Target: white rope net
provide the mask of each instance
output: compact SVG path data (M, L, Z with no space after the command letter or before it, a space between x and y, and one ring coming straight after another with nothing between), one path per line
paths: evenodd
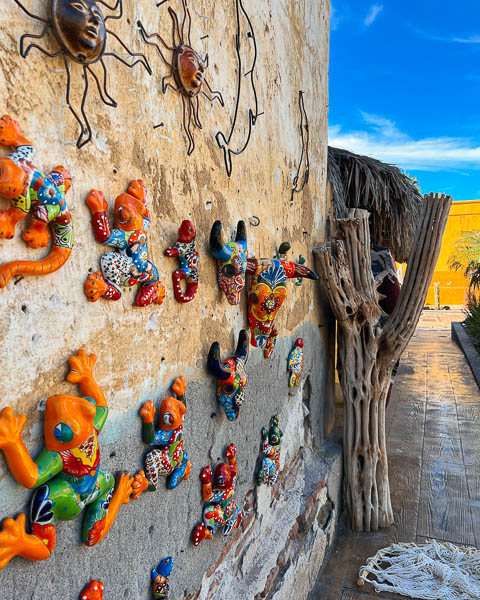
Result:
M432 540L425 544L399 543L380 550L372 557L367 560L367 564L360 569L358 584L371 583L377 592L386 591L417 599L434 600L480 600L480 551L472 547L460 547L450 543Z

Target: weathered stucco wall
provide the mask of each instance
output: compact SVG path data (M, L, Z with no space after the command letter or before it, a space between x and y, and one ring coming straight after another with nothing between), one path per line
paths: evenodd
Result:
M103 470L135 472L144 465L139 408L146 399L162 399L176 376L183 374L187 380L186 448L192 460L192 476L175 490L146 494L123 508L107 537L95 548L80 545L81 518L58 525L56 550L48 561L33 564L17 557L0 574L0 596L6 599L75 598L90 577L104 580L107 598L150 598L149 571L163 556L174 555L171 598L271 598L304 598L318 569L336 521L340 467L336 448L324 451L324 408L331 381L328 317L317 284L306 280L300 288L289 282L289 296L277 319L280 335L272 360L266 361L260 350L251 348L247 369L249 382L239 421L230 424L215 400L215 382L204 369L210 344L218 339L225 357L234 349L239 329L246 326L246 297L237 308L228 304L216 285L215 262L208 252L208 236L214 219L221 218L228 238L239 219L247 220L248 255L271 257L283 240L292 242L291 261L303 254L313 269L312 246L323 242L327 211L325 195L329 1L243 0L257 36L258 55L255 79L261 113L246 153L234 160L232 178L228 178L214 137L217 130L229 131L236 93L235 2L192 1L192 46L211 58L207 75L212 88L223 92L225 109L200 99L203 130L193 130L197 147L191 158L186 155L186 138L181 128L182 106L178 93L160 94L160 80L168 71L152 48L144 45L134 25L140 17L148 31L162 31L168 40L172 29L166 6L171 5L180 13L180 3L173 0L157 9L151 0L124 0L124 18L108 24L134 51L145 51L154 72L151 78L140 66L130 71L110 57L105 59L110 71L110 93L119 103L115 110L100 103L92 80L87 103L95 140L79 151L75 148L78 128L64 101L65 77L62 60L32 52L25 61L18 54L18 39L23 32L39 32L42 28L10 1L0 0L0 111L16 118L37 149L35 163L46 171L61 163L73 174L73 185L66 197L73 216L76 243L69 262L58 272L43 278L24 277L0 291L1 315L0 323L1 403L28 415L24 438L33 456L42 446L42 401L52 393L73 393L65 379L68 357L82 346L99 357L94 372L110 404L109 418L100 438ZM95 242L85 196L92 187L103 190L109 203L135 178L143 178L148 190L152 222L149 237L150 254L168 291L163 305L139 309L133 306L135 290L126 291L120 301L88 303L82 289L89 270L97 271L104 248ZM237 501L247 509L243 530L194 548L190 541L192 528L201 518L200 468L220 458L224 447L232 441L237 444L239 471ZM179 223L188 217L195 223L200 261L200 288L195 301L181 306L174 300L171 279L177 261L163 257L163 250L175 242ZM282 474L275 490L255 491L254 474L259 456L260 430L276 412L283 430ZM310 181L290 205L290 191L300 154L298 91L303 90L310 123ZM27 509L31 492L20 487L9 474L2 457L0 461L0 519ZM289 395L285 370L287 354L298 334L305 338L305 369L301 388ZM21 226L14 241L0 240L1 262L17 258L36 259L46 253L27 249L20 238ZM246 85L239 112L238 144L243 141L251 95ZM79 105L80 68L73 65L72 99ZM47 2L30 0L26 7L43 16ZM252 59L247 40L243 39L244 65ZM257 228L248 224L256 215L261 220Z

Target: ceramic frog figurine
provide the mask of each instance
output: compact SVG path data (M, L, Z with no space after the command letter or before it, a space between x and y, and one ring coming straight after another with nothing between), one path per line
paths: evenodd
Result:
M0 412L0 448L3 452L9 469L17 482L27 488L36 488L31 501L31 535L25 531L25 514L20 514L15 520L7 517L0 535L0 570L16 555L32 560L44 560L49 558L55 546L57 520L73 520L85 511L81 540L89 547L101 541L112 525L121 506L129 502L133 480L128 473L120 473L116 485L114 475L100 469L100 453L98 438L108 416L108 406L104 395L93 377L93 368L97 358L94 354L88 355L82 349L69 359L70 371L67 377L67 382L79 384L83 397L77 397L61 394L48 397L45 407L44 430L45 447L35 460L31 458L21 437L26 421L26 415L15 416L10 406Z

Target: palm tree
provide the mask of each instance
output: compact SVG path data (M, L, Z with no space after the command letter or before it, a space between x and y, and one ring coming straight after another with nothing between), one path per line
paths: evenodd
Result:
M453 253L448 260L448 267L456 271L463 270L465 277L470 279L470 289L480 289L480 230L464 231L461 236L455 243L453 249Z

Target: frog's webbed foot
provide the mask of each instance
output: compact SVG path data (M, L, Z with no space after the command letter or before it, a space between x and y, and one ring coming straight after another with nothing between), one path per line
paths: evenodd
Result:
M3 529L0 533L0 570L3 569L10 560L16 556L21 556L30 560L44 560L50 557L50 551L40 538L34 535L27 534L25 528L25 514L21 513L16 519L8 518L5 520Z
M0 210L0 239L13 239L15 232L15 227L18 222L26 216L26 213L15 207L11 206L8 210Z
M143 491L147 490L148 486L148 481L143 470L141 470L134 476L134 480L132 486L133 491L132 494L132 498L137 500Z
M22 239L27 243L30 248L36 249L46 247L48 244L50 239L50 235L47 224L41 221L34 219L32 219L30 224L26 230L22 233Z
M103 278L101 272L96 272L89 275L84 285L84 291L87 297L90 302L95 302L104 295L107 289L107 284Z

